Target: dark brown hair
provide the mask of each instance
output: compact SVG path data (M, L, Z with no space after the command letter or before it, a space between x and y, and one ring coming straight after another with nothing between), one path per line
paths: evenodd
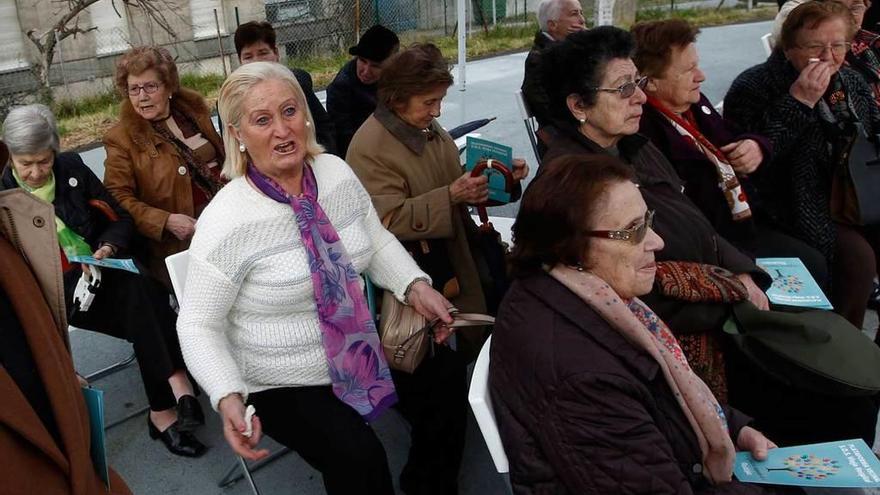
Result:
M450 87L454 81L447 62L439 49L435 45L428 43L417 43L390 57L384 62L382 71L378 82L378 100L388 108L394 110L407 103L412 96L423 94L438 86Z
M847 29L847 41L851 41L858 28L855 23L852 13L847 6L837 1L815 2L810 1L798 6L791 11L783 24L778 42L778 46L785 50L797 47L797 34L803 29L815 29L823 22L837 18L843 19L846 23Z
M520 208L512 229L514 244L511 259L514 276L523 276L538 270L544 265L552 266L559 263L575 265L585 259L590 240L586 233L590 228L599 205L605 200L605 193L610 185L621 182L634 180L634 171L617 158L604 154L579 154L561 156L541 166L537 177L532 181L523 195Z
M243 49L248 46L260 42L265 42L272 50L277 49L276 44L276 34L275 30L271 24L265 21L251 21L240 25L236 30L234 34L234 43L237 54L240 58Z
M137 76L148 70L155 70L162 84L166 86L173 94L179 91L179 78L177 68L172 56L166 49L152 46L134 47L117 60L114 79L117 89L123 97L128 98L128 76L133 75Z
M633 59L641 75L656 78L661 78L672 60L672 48L681 49L694 42L700 30L683 19L668 19L655 21L641 22L636 24L630 29L635 39L636 47Z

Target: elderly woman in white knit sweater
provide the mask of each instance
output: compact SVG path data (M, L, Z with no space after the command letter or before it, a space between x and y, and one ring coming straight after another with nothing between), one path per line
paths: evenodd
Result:
M315 139L314 126L301 88L289 70L279 64L260 62L239 67L226 81L220 91L219 112L226 125L224 174L232 179L201 214L190 250L190 268L177 326L185 362L223 418L224 437L237 454L253 460L268 454L255 448L262 432L296 451L323 475L327 493L393 494L393 488L384 450L368 423L398 399L405 405L405 386L396 389L367 306L359 273L363 272L428 318L438 317L450 324L449 302L431 288L429 281L392 234L383 228L365 190L347 164L339 158L325 153ZM248 426L245 422L245 403L253 404L258 414ZM441 341L449 336L446 330L435 338ZM447 386L440 382L429 393Z

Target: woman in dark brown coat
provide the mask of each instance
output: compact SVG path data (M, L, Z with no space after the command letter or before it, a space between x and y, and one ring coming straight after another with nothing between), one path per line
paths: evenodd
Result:
M107 154L104 181L107 188L133 217L138 231L150 241L143 260L148 264L151 274L170 288L170 282L164 261L167 256L187 249L195 226L195 220L223 183L220 173L224 159L223 143L212 124L209 108L200 94L180 86L177 69L171 56L165 49L150 47L136 47L125 54L117 63L115 83L123 98L119 123L106 133L103 140Z
M504 447L510 461L510 479L516 494L545 493L608 494L773 493L766 488L732 481L734 450L747 450L760 460L776 445L748 425L749 419L733 409L720 406L705 384L691 370L670 330L638 297L650 291L656 270L654 254L663 247L663 241L652 229L653 216L634 183L632 170L613 157L598 154L589 156L569 156L548 162L526 192L513 230L517 241L512 255L517 277L501 305L491 348L490 389Z

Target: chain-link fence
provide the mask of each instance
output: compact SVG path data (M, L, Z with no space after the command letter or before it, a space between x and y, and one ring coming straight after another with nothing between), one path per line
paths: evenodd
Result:
M156 44L166 47L175 56L181 72L212 73L221 74L237 66L232 36L238 23L251 19L266 19L276 28L278 44L289 60L339 55L356 43L359 35L374 24L383 24L400 34L423 33L428 36L452 35L457 29L455 0L250 0L259 4L240 7L220 0L177 0L181 8L166 16L176 35L172 36L150 23L148 17L127 9L121 10L110 8L109 0L100 0L108 4L100 9L91 8L78 27L96 29L61 40L57 43L49 73L54 99L74 99L111 90L115 60L130 47L141 44ZM41 85L33 69L41 56L23 33L4 56L0 50L0 108L34 94ZM483 24L522 22L534 11L539 0L471 0L468 9L468 29L482 29ZM23 32L28 26L2 26ZM24 0L19 0L19 8L26 8ZM210 4L221 7L212 9Z
M49 72L53 95L56 100L76 99L113 90L112 77L116 58L132 46L146 44L163 45L175 55L181 72L224 74L237 66L232 37L237 24L252 19L266 19L277 29L279 46L288 59L304 59L344 54L346 49L356 43L359 34L375 24L382 24L401 34L404 39L410 36L452 36L457 30L457 0L144 0L177 5L164 14L174 32L173 36L159 28L150 17L120 2L121 8L113 7L110 0L100 0L80 16L76 25L87 32L59 40ZM24 33L32 26L24 25L22 9L32 8L30 0L14 0L19 16L0 4L0 45L7 44L0 52L0 118L8 105L31 97L41 86L33 68L41 58ZM467 32L491 28L495 24L522 24L533 21L539 0L468 0ZM738 0L637 0L638 8L716 7L720 2L727 7L734 5ZM581 0L589 22L595 0Z

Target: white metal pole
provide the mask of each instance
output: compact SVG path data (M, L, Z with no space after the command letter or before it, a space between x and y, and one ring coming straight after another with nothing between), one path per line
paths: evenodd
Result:
M492 19L493 27L496 27L497 21L497 17L496 0L492 0Z
M460 90L465 92L466 86L466 45L467 41L466 37L467 27L466 2L470 0L457 0L457 11L458 31L457 35L458 47L458 78L461 85Z

